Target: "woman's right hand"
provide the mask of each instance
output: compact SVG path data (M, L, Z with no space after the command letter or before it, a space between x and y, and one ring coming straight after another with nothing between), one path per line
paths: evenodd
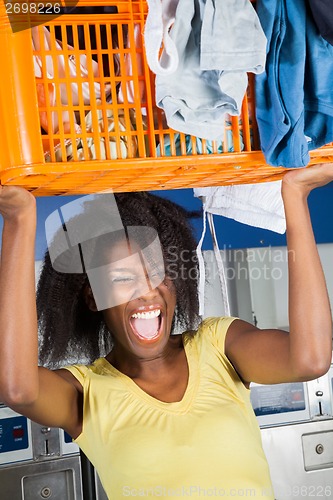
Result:
M32 213L33 214L35 213L36 201L34 196L30 192L25 189L21 187L15 186L4 186L0 185L0 214L3 216L4 220L18 220L21 215Z

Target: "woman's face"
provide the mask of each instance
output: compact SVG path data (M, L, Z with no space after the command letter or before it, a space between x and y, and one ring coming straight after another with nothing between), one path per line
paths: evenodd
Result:
M164 265L160 255L155 258L145 260L139 246L132 243L130 248L127 240L121 240L112 246L110 258L110 263L107 267L107 291L109 307L103 311L104 320L113 338L115 351L120 348L142 358L149 358L158 355L166 345L169 339L176 303L175 287L171 279L164 276Z

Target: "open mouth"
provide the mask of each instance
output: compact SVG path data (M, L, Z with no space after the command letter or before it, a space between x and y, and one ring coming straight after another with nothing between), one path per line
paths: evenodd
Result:
M162 320L162 316L161 309L157 308L151 310L139 311L131 315L130 320L130 324L133 331L136 336L141 340L147 341L151 341L155 339L159 336L161 330Z

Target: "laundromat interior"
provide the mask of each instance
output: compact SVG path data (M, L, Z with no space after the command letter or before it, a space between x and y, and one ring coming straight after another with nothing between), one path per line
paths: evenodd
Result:
M17 2L17 12L0 2L0 28L2 75L0 85L0 177L1 185L21 185L36 195L38 216L35 257L36 282L47 245L45 222L64 207L94 193L148 191L177 203L188 210L202 212L202 200L192 189L250 184L263 185L281 180L288 166L268 164L260 147L260 136L255 116L255 79L253 73L248 73L248 84L239 115L228 116L220 140L201 139L173 129L167 125L163 112L156 104L154 92L155 76L148 66L144 50L143 34L148 8L144 0L81 1L60 2L62 10L52 15L24 12L22 0ZM269 385L251 384L251 401L260 429L263 446L269 465L276 500L333 498L333 358L331 367L325 375L312 381ZM227 301L230 314L262 328L288 330L288 275L286 234L239 222L230 216L214 215L214 230L202 215L191 220L198 244L207 225L201 248L205 266L204 317L223 316ZM60 429L42 426L15 412L0 402L0 500L108 500L96 472L69 435ZM333 182L310 193L309 205L315 237L325 276L330 302L333 308ZM333 116L329 117L331 140L309 150L309 166L324 162L333 163ZM73 55L96 57L81 74L74 75L67 61L59 74L60 55L66 60ZM71 85L77 86L77 102L72 97L63 103L63 93L70 93ZM87 46L83 48L77 39L81 29ZM221 288L221 265L226 278L226 289ZM88 89L96 97L90 101L84 93ZM89 114L90 123L85 130L82 123ZM49 65L51 59L54 63L53 75ZM91 35L99 33L92 45ZM108 87L108 94L103 94L102 86ZM112 101L110 95L123 96ZM100 36L106 33L105 46ZM117 32L117 43L111 34Z

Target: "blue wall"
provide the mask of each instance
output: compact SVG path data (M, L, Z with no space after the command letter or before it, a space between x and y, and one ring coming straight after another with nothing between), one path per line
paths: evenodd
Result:
M215 222L218 239L220 247L235 248L270 246L282 246L286 244L285 235L280 235L271 231L264 230L245 225L228 218L215 216ZM317 243L326 243L333 242L333 182L329 185L318 189L311 193L309 200L310 209ZM77 198L78 197L39 197L37 201L38 224L37 228L36 249L36 260L42 259L46 246L45 231L44 226L46 217L57 208L64 204ZM191 210L200 210L202 206L200 200L194 197L192 189L179 189L181 190L155 191L153 193L167 198ZM192 220L197 239L199 239L202 231L202 218ZM212 245L208 233L204 242L203 249L211 249Z

